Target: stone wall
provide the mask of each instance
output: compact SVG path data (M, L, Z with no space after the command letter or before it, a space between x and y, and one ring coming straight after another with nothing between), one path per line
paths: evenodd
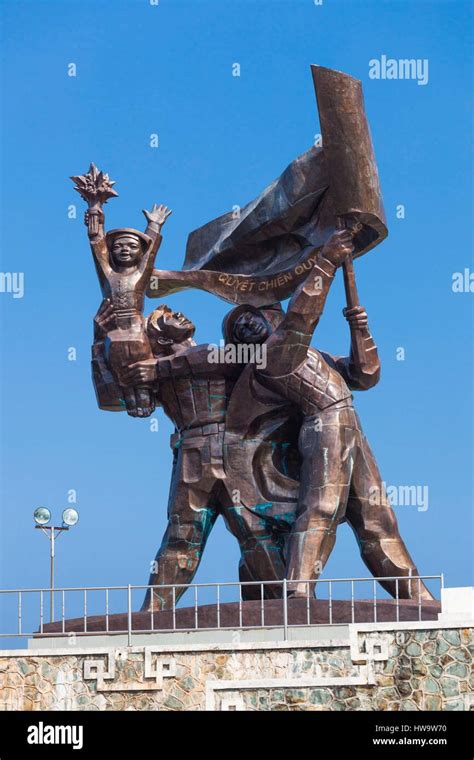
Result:
M238 631L233 644L112 647L80 649L80 636L75 639L76 645L61 649L0 651L0 709L7 710L387 710L470 710L474 704L473 661L474 645L472 628L419 623L402 625L354 625L348 626L348 637L340 640L256 643L238 643Z

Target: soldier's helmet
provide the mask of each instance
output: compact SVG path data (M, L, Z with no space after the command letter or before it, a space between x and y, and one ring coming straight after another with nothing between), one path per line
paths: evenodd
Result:
M222 325L223 336L225 343L235 343L234 332L234 327L236 322L242 314L248 312L264 318L269 324L272 330L276 329L284 317L284 312L279 302L265 307L260 308L247 304L243 304L236 307L227 314L224 319Z

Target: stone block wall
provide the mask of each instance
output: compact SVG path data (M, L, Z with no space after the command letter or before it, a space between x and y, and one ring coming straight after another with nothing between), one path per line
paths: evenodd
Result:
M0 651L0 709L5 710L301 710L468 710L474 707L473 628L418 623L397 626L351 625L347 639L320 641L274 642L253 644L236 642L228 645L160 645L80 649L80 637L75 638L75 645L64 649Z

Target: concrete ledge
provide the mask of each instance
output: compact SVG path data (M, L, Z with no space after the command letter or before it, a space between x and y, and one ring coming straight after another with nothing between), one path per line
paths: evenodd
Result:
M134 651L148 645L165 653L176 652L234 651L280 649L294 649L310 647L320 647L324 648L348 646L353 637L365 633L412 631L428 631L456 629L474 629L473 620L458 620L454 623L445 621L432 621L389 623L364 623L336 626L289 627L288 632L288 640L284 640L284 628L253 629L245 630L176 632L165 634L133 634L132 646L128 646L127 635L120 635L73 636L29 639L27 649L0 649L0 658L31 656L56 656L81 655L95 653L106 653L118 648ZM226 634L218 641L217 633Z
M458 587L456 588L443 588L441 592L441 612L438 616L438 620L455 623L460 620L470 620L472 626L474 623L474 587Z
M287 650L314 648L341 648L350 646L350 641L348 637L315 641L315 639L291 641L280 641L222 644L181 644L157 646L153 644L153 651L159 651L164 654L173 653L248 651ZM0 658L45 657L86 656L93 654L107 654L118 649L126 650L130 653L142 652L146 646L139 644L130 646L124 645L110 644L106 646L70 646L62 648L22 649L0 650Z

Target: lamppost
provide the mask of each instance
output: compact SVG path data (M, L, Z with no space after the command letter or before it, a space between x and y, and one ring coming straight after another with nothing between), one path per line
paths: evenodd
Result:
M55 547L56 538L60 536L62 532L67 531L77 523L79 519L79 515L76 509L72 508L66 508L62 514L62 526L47 526L51 519L51 511L45 507L39 507L34 511L35 528L42 530L45 535L49 538L50 544L50 622L54 622L54 587Z

